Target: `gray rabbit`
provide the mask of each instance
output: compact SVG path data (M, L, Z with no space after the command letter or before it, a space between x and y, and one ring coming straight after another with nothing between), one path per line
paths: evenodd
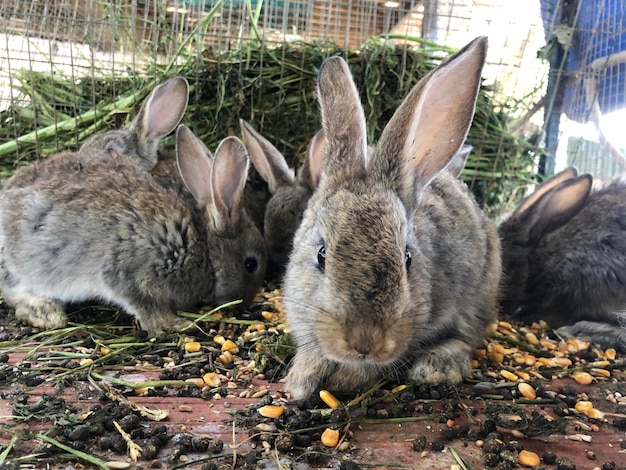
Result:
M502 249L504 275L501 304L503 313L530 322L543 319L565 336L587 336L600 346L626 350L626 213L623 209L626 198L626 185L621 181L616 181L603 188L591 192L592 177L586 174L579 177L575 168L568 168L540 185L499 227Z
M176 129L187 108L189 90L188 81L184 77L176 76L155 87L143 103L138 113L132 121L124 127L93 135L84 142L78 152L61 152L41 161L20 169L18 178L8 178L3 188L8 188L28 185L48 172L57 172L56 166L79 170L87 161L97 159L107 160L109 153L123 154L133 160L148 171L155 167L159 158L159 146L162 139ZM175 153L170 151L172 160L175 161ZM177 173L176 178L182 182Z
M310 142L307 154L296 176L293 169L289 167L284 156L277 150L275 146L261 135L247 122L240 120L242 135L252 162L260 175L267 183L271 196L265 209L263 231L268 250L268 279L272 280L282 278L292 248L293 238L308 202L319 181L322 167L322 159L326 145L323 131L319 131Z
M487 38L477 38L421 80L408 95L385 128L377 145L368 152L364 113L347 64L339 56L327 59L319 70L318 95L327 146L319 186L313 194L296 233L284 283L284 303L287 319L298 347L286 380L286 387L294 399L308 398L321 388L352 393L386 376L432 383L457 383L470 373L472 352L484 336L484 329L496 314L501 259L497 230L482 213L464 184L445 168L459 151L471 124L487 47Z
M73 166L71 159L62 164L50 165L47 171L27 184L10 187L0 193L0 288L8 304L15 307L17 318L40 328L57 328L66 325L65 303L98 300L117 305L137 318L142 328L153 333L184 328L190 323L175 315L174 310L192 308L201 303L220 303L241 298L249 306L263 279L266 266L266 252L263 239L243 210L241 201L249 164L246 148L234 137L225 139L219 146L214 157L187 127L179 126L176 137L176 153L182 178L195 202L195 207L185 202L174 192L159 185L138 161L114 150L89 149L89 155L80 166ZM82 150L73 161L82 161ZM21 170L12 177L19 182Z

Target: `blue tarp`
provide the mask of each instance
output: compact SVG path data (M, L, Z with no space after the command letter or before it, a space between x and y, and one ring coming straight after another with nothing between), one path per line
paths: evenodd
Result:
M564 97L564 111L569 118L581 122L586 122L589 116L589 110L593 97L586 97L583 85L583 78L590 76L589 65L595 61L626 50L626 0L579 0L579 12L575 23L572 46L568 54L566 72L563 78L567 81ZM605 114L626 107L626 63L604 69L597 76L597 96L601 111ZM556 9L562 7L562 2L558 0L541 0L541 12L547 40L552 37L554 23L559 25L560 21L554 21L555 14L561 15Z

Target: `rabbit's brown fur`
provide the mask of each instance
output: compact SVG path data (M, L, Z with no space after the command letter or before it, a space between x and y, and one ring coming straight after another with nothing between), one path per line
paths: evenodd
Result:
M298 347L287 378L287 388L296 400L309 397L322 387L345 392L355 391L387 375L432 383L461 381L470 371L471 353L484 335L484 328L494 318L500 274L500 254L497 233L470 195L466 186L444 169L462 145L471 121L486 50L486 38L478 38L424 79L411 91L384 130L379 143L368 152L363 109L346 63L338 57L328 59L321 67L318 80L318 93L327 145L319 187L310 200L294 240L294 248L285 276L284 301L288 322Z

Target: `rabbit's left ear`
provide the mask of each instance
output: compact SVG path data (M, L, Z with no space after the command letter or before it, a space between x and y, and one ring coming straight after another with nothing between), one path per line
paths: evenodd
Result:
M419 201L423 190L457 153L464 142L473 117L487 48L487 37L478 37L422 79L409 93L385 128L372 157L370 168L371 174L386 181L400 196L406 207L413 208Z

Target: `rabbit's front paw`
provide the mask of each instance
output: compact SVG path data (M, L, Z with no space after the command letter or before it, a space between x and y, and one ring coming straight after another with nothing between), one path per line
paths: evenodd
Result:
M297 353L293 360L288 374L286 378L286 390L290 392L292 400L303 400L312 397L318 390L320 385L322 374L322 365L323 361L317 355L309 354L299 354Z
M58 303L53 301L27 296L19 296L24 297L20 302L15 304L15 314L17 319L24 323L29 324L35 327L47 329L54 329L66 327L67 322L67 317L62 306Z
M410 379L418 382L434 384L441 383L455 384L459 383L471 372L470 349L468 345L460 341L450 341L442 345L434 348L418 357L414 363L409 375Z
M172 332L181 332L189 329L192 325L191 321L178 316L172 313L164 312L157 314L145 314L137 317L142 328L152 334L159 334L167 331Z

